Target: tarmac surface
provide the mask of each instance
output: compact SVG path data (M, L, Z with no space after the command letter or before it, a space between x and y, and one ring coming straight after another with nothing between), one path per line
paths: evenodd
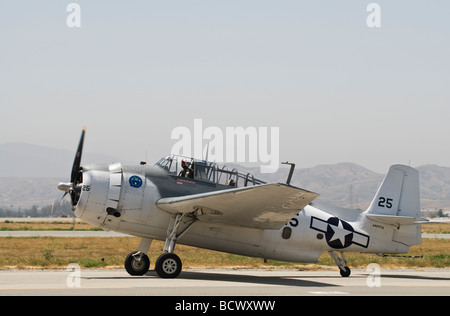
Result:
M153 270L141 277L132 277L123 270L95 269L79 269L76 266L61 270L8 270L0 271L0 296L16 295L47 296L79 296L139 295L160 296L176 296L179 301L180 297L191 296L333 296L392 296L417 295L450 296L450 269L383 269L379 270L374 267L368 270L353 270L350 277L342 278L337 270L321 271L312 271L256 269L194 269L183 271L177 279L160 279Z

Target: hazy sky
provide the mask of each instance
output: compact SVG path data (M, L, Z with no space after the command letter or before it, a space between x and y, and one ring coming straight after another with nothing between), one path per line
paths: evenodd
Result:
M279 155L281 160L295 161L299 167L351 161L378 172L385 172L391 163L403 163L415 166L432 163L450 167L450 36L450 1L379 1L381 28L369 28L366 22L368 1L221 0L137 1L79 1L81 27L69 28L66 22L68 1L6 1L0 3L0 143L23 142L75 151L83 125L87 126L85 150L114 156L128 161L155 160L169 152L176 141L171 139L171 130L183 125L193 130L195 118L202 119L203 127L278 127L280 132Z

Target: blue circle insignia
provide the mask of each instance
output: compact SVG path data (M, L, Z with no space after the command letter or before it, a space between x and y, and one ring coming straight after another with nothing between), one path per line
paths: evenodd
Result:
M129 182L130 186L135 187L133 188L138 188L142 186L142 179L138 176L134 175L129 178Z

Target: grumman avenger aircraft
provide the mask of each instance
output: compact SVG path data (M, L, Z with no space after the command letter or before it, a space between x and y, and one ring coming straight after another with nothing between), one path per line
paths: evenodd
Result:
M220 167L216 163L172 155L161 159L153 167L144 163L127 167L120 163L80 166L85 130L83 130L73 165L70 182L58 184L58 188L70 195L75 216L92 225L142 238L137 249L130 253L125 260L125 269L131 275L143 275L149 270L150 262L147 253L153 239L165 241L164 251L155 263L156 273L163 278L176 278L182 270L182 262L174 252L177 243L241 255L290 262L316 263L323 252L328 252L338 267L343 277L348 277L350 272L343 252L390 254L408 253L410 246L421 243L419 184L418 171L406 165L395 165L391 166L368 209L364 211L331 207L320 209L310 203L319 195L289 184L293 169L292 165L287 183L266 183L248 174Z

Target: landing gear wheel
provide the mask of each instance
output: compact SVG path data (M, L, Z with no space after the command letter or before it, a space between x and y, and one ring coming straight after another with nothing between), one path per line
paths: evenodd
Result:
M344 267L345 270L341 269L340 268L340 273L342 277L349 277L351 273L351 271L349 267Z
M148 272L150 265L150 261L147 255L138 251L136 251L131 253L126 257L125 262L125 268L128 273L133 276L141 276Z
M176 254L170 253L163 253L157 260L155 264L155 270L160 277L163 278L176 278L180 273L182 269L182 263L180 259Z

